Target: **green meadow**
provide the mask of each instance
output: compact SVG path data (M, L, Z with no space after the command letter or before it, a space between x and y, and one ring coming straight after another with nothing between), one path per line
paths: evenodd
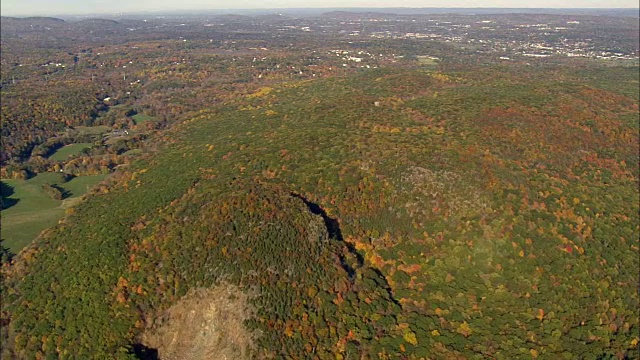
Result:
M53 154L48 158L55 161L63 161L67 159L71 156L76 155L83 151L85 149L89 148L94 144L88 143L78 143L74 144L67 145L59 149Z
M421 66L434 66L438 65L439 61L438 59L430 56L417 56L417 59Z
M139 113L131 117L135 121L136 125L139 125L149 121L153 121L156 119L153 117L145 114Z
M56 224L63 216L66 208L73 207L90 188L105 178L107 175L83 176L76 177L65 183L59 173L42 173L28 180L2 180L3 184L2 194L3 202L9 206L1 212L2 237L4 241L3 245L16 254L37 237L43 230ZM66 190L66 197L62 200L55 200L45 193L42 187L46 184L57 185Z

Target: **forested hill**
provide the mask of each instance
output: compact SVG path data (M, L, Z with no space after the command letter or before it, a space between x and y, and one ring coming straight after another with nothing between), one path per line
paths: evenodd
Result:
M230 282L250 294L253 313L244 325L254 333L252 355L257 358L422 359L486 358L607 359L638 358L638 112L637 69L609 68L605 76L584 77L579 71L513 65L433 70L370 70L346 76L275 85L199 112L193 119L162 133L162 145L154 155L112 175L112 184L97 189L86 201L73 209L64 221L22 253L14 266L4 267L3 314L10 330L3 346L7 356L61 358L133 358L142 332L190 290Z

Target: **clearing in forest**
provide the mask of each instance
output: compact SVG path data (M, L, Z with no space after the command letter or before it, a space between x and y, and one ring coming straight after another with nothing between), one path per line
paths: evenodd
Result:
M64 216L64 210L77 201L93 186L104 179L107 175L78 176L64 183L61 174L55 173L42 173L28 180L3 180L2 195L3 202L7 207L1 211L2 238L4 242L4 246L9 248L12 252L17 253L34 240L43 230L56 224ZM56 185L65 190L65 196L63 200L55 200L42 189L45 184Z

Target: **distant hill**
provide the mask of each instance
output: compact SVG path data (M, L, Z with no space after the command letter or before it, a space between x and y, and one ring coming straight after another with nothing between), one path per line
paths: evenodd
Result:
M3 32L16 32L14 31L28 32L29 30L47 28L57 28L67 23L64 20L50 17L28 17L24 18L12 17L7 17L3 16L0 21L0 25Z
M398 16L399 14L391 12L376 12L368 11L364 12L340 11L333 11L327 12L321 15L327 17L340 18L345 18L349 19L354 18L363 18L361 17L377 18L381 16Z
M3 17L0 21L0 26L2 30L3 42L8 39L15 37L20 37L24 35L41 34L44 32L50 32L51 30L64 28L68 23L61 19L48 17L28 17L24 18L8 17Z
M57 22L64 22L64 20L58 18L48 17L12 17L2 16L0 21L7 21L9 22L14 21L25 22L36 23Z
M75 25L87 24L98 25L117 25L118 23L117 21L108 19L92 18L94 19L85 19L72 23Z
M68 217L18 256L16 265L4 269L3 316L10 320L7 344L11 356L127 357L157 351L149 338L172 338L161 329L182 327L215 312L215 302L233 303L246 298L248 309L240 344L253 343L247 354L255 358L408 358L638 358L638 191L638 98L623 95L637 90L637 69L609 68L598 75L555 66L537 67L515 64L478 67L470 65L433 70L417 69L371 70L345 76L260 88L194 114L192 119L164 134L155 155L121 171L70 212ZM231 294L191 312L170 316L184 297L205 288L226 288L228 283L243 296ZM218 349L189 338L215 358Z
M340 13L365 14L369 13L382 14L410 15L425 14L450 14L473 15L518 14L545 14L568 15L583 15L606 16L640 17L639 8L537 8L493 8L489 7L471 8L449 8L425 7L423 8L341 8L330 11L325 10L325 14L329 13Z

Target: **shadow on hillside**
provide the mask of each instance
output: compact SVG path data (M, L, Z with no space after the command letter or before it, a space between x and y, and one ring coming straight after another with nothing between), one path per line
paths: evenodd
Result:
M142 344L138 343L132 345L132 349L133 353L138 359L143 360L157 360L159 359L158 354L158 350L156 349L150 348Z
M322 217L326 227L329 237L343 242L343 237L340 228L338 220L328 216L325 210L321 208L318 204L311 202L299 194L291 193L291 195L303 201L308 208L313 214L318 215Z
M357 252L353 244L344 241L339 225L339 220L329 217L324 209L317 204L310 201L301 195L292 192L291 195L303 201L304 203L313 214L320 215L323 219L329 235L332 238L342 242L350 254L354 256L357 262L354 268L347 263L344 256L340 255L341 266L349 275L351 281L355 281L356 269L364 266L364 260L361 254ZM378 277L383 285L381 286L387 291L390 300L400 307L401 305L395 298L391 289L385 277L379 269L371 267L369 267Z
M323 220L330 238L340 241L346 248L349 253L354 256L357 262L354 268L345 261L345 257L341 255L340 258L341 264L343 268L349 275L349 276L352 281L355 276L355 270L363 265L363 257L357 252L352 244L345 242L340 228L339 221L336 219L329 217L324 209L317 204L310 201L300 194L295 193L291 193L291 195L303 201L311 213L321 216Z
M11 186L3 182L0 182L0 190L1 194L0 205L0 209L3 210L7 209L15 205L19 202L19 199L10 198L8 197L14 194L14 188Z

